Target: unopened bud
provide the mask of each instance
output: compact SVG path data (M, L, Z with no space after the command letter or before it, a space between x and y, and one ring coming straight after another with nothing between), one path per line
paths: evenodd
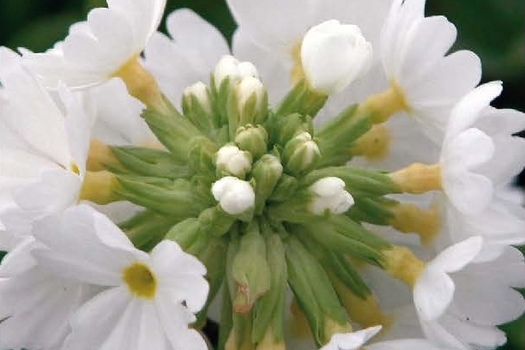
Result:
M266 117L268 106L268 98L266 89L260 80L252 76L242 78L235 88L236 96L236 107L238 111L239 120L238 121L238 125L244 125L250 123L259 124L263 123Z
M268 154L264 154L254 165L252 173L256 183L256 212L261 213L264 207L265 201L270 197L283 173L283 167L278 157Z
M198 82L186 88L183 94L182 105L184 115L188 117L194 124L198 126L200 130L212 130L216 124L212 119L214 116L211 99L211 90L202 82Z
M216 157L216 166L219 176L223 174L233 175L239 178L244 178L251 169L252 163L252 157L250 153L245 151L241 151L237 146L233 145L227 145L218 150Z
M309 211L317 215L324 215L327 211L332 214L341 214L347 211L354 203L353 197L345 189L345 182L339 178L335 177L327 177L317 181L308 188L313 196L313 197L308 206Z
M231 215L238 215L253 209L255 204L255 194L253 189L249 182L241 180L235 177L229 176L222 178L214 183L211 190L214 197L225 212Z
M285 167L291 174L298 174L305 171L315 164L321 157L320 151L318 146L309 133L303 132L295 137L286 144L283 152L283 156Z
M256 68L252 63L248 62L241 62L234 57L230 55L224 55L220 60L216 66L213 73L214 87L218 90L227 77L233 82L235 82L241 79L246 77L250 77L259 78L259 74Z
M345 25L336 20L329 20L311 28L304 37L301 48L301 58L305 74L308 82L313 89L328 95L341 91L352 82L366 74L371 66L372 58L372 46L363 36L359 28L354 25Z
M268 134L264 128L260 125L255 126L251 124L247 124L247 125L239 127L237 130L235 138L235 142L239 147L241 149L250 153L254 158L258 158L267 152Z

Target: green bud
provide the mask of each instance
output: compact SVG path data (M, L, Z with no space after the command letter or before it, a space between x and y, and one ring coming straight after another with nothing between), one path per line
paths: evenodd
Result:
M271 273L267 257L267 252L266 243L259 231L258 223L254 221L248 227L245 234L241 237L239 250L234 258L232 266L232 275L237 285L237 289L234 294L233 303L233 310L237 313L246 313L250 311L255 301L270 289Z
M326 322L328 319L333 320L342 325L347 323L346 315L333 288L330 280L326 272L317 260L294 235L290 237L287 243L286 257L288 276L288 280L293 292L306 316L311 329L314 340L319 347L327 343L331 339L326 339Z
M297 113L305 115L310 115L311 117L315 117L319 111L326 103L328 96L312 89L310 87L306 80L302 78L285 97L278 108L276 114L281 115L288 115L293 113Z
M112 146L111 150L119 162L125 169L125 170L138 175L173 179L185 177L189 176L189 170L187 165L178 161L168 152L164 150L130 146Z
M202 136L201 132L186 118L181 115L175 110L170 115L164 115L150 109L147 109L142 112L142 116L145 120L152 131L157 137L160 142L171 152L173 157L179 161L187 161L191 139L196 136Z
M198 82L185 89L182 100L182 107L184 115L203 132L210 134L210 131L221 125L219 120L214 120L217 114L213 110L212 96L209 88L202 82Z
M255 211L257 214L261 214L266 201L273 192L283 173L283 168L278 157L269 154L265 154L255 163L252 171L252 175L255 180L256 185L255 190Z
M114 191L121 196L131 202L175 218L183 219L196 216L206 207L206 204L199 200L195 195L191 184L188 180L182 179L178 179L174 181L166 179L145 177L126 175L118 175L117 178L122 187Z
M323 155L323 158L320 165L325 166L346 164L353 156L351 150L354 142L361 136L371 129L373 122L370 114L362 114L358 113L358 105L351 105L334 118L329 120L316 134L318 141L319 147Z
M305 115L294 113L286 116L276 115L274 113L268 123L270 132L272 136L272 142L283 145L296 136L304 132L311 134L313 134L314 130L312 119L309 115Z
M309 133L305 132L296 136L286 144L282 155L284 167L289 174L295 175L303 173L314 167L318 163L321 158L321 153L315 141L314 141Z
M267 152L268 135L265 129L260 125L255 126L251 124L247 124L238 128L236 132L235 141L239 148L250 153L254 159L257 159Z
M270 286L270 290L255 303L252 336L252 340L257 343L261 343L269 328L272 332L272 341L278 341L283 340L284 336L283 334L286 303L286 296L287 272L285 254L285 247L279 235L275 234L271 234L265 238L267 248L267 259L271 273Z
M395 216L391 209L392 206L399 202L383 197L373 197L362 195L355 197L355 206L350 209L347 215L354 220L367 222L376 225L387 226L390 224L390 220Z

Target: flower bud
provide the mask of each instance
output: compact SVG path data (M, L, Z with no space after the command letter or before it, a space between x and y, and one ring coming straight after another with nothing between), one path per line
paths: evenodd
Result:
M202 82L200 81L186 88L183 93L182 104L184 115L188 117L194 124L198 126L200 130L210 130L214 128L214 125L219 125L218 121L214 123L212 119L214 116L212 105L210 89Z
M216 162L215 160L217 171L219 172L219 176L224 173L228 174L233 175L239 178L244 178L251 169L252 161L252 157L250 153L245 151L241 151L237 146L231 145L227 145L218 150L216 157Z
M313 89L326 94L333 94L341 91L353 81L363 76L369 70L372 60L372 45L366 41L358 27L354 25L345 25L336 20L328 20L310 29L304 37L301 48L301 57L304 71L308 82Z
M354 203L353 197L345 189L345 185L344 181L336 177L327 177L317 181L309 187L310 192L312 193L313 197L308 206L309 211L317 215L324 215L327 211L332 214L341 214L347 211Z
M241 62L234 57L230 55L224 55L220 60L216 66L213 73L214 85L217 91L219 90L221 85L226 78L229 78L234 81L237 81L243 78L250 77L259 78L259 74L257 68L250 62Z
M283 156L285 167L291 174L298 174L308 169L320 159L321 155L318 146L309 133L303 132L295 137L286 144L283 152Z
M239 118L238 125L244 125L249 123L260 124L264 122L266 116L268 105L268 98L266 89L260 80L252 76L243 77L236 86L236 106Z
M256 183L256 212L260 214L264 208L265 201L270 197L274 190L283 173L283 168L278 157L270 154L264 154L254 165L252 175Z
M264 128L260 125L254 126L252 124L248 124L240 127L237 130L235 138L235 142L239 147L239 148L248 152L255 158L259 158L260 157L267 152L267 148L268 134Z
M222 209L227 213L231 215L236 215L241 214L253 208L255 204L255 194L253 189L249 182L241 180L235 177L228 176L222 178L214 183L211 190L214 197L219 203Z
M214 84L217 90L218 90L225 79L229 77L234 77L234 79L237 79L239 72L238 68L239 62L235 57L228 55L224 55L220 60L216 66L214 72L213 71Z

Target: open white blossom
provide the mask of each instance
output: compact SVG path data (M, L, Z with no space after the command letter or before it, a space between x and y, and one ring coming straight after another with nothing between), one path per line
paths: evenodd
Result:
M205 267L194 257L184 252L174 241L162 241L148 254L136 249L123 232L107 218L89 207L81 205L67 210L61 218L51 216L43 220L35 236L44 246L35 252L38 263L62 277L107 288L81 307L72 317L70 333L65 341L63 349L109 349L122 348L144 350L153 347L157 349L206 349L206 344L197 331L188 329L188 325L196 320L194 314L203 307L208 291L208 285L203 276L206 272ZM74 244L80 241L84 244Z
M88 15L87 21L77 23L70 28L69 34L62 44L45 53L28 53L24 55L28 65L43 78L46 86L56 87L59 81L63 81L70 87L84 87L101 83L111 78L129 61L137 58L144 49L149 39L157 29L164 11L166 0L108 0L108 8L94 8Z

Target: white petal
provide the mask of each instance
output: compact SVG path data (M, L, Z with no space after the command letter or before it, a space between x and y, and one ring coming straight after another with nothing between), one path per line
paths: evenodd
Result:
M435 320L443 314L451 302L452 301L455 288L454 283L448 275L442 272L427 268L417 281L413 291L414 304L418 312L418 315L425 321Z
M348 333L338 333L333 335L328 343L319 350L354 350L358 349L371 338L375 335L381 330L381 326L374 326L366 329L354 332Z
M449 247L443 251L433 260L429 264L429 268L435 269L438 271L442 271L448 273L456 272L462 269L474 259L480 251L483 245L483 241L482 237L477 236L475 237L471 237Z

